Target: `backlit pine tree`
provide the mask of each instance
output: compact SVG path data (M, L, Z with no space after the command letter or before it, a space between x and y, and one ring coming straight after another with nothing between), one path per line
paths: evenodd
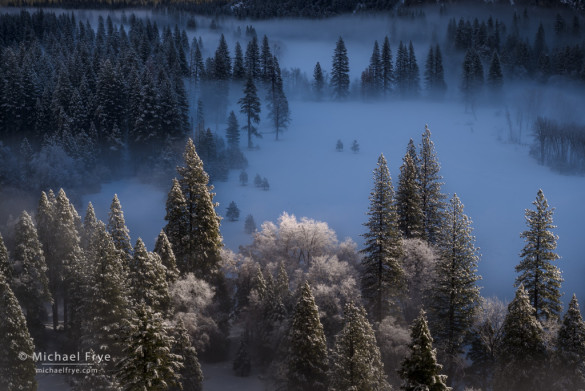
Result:
M329 374L330 380L330 390L337 390L341 391L350 390L390 390L391 388L387 382L381 357L374 332L369 322L364 308L351 302L346 304L344 311L344 323L343 328L336 338L331 359L331 366Z
M417 391L421 390L436 391L448 391L452 389L446 385L447 380L447 376L440 374L442 367L437 361L436 354L436 350L432 347L433 342L424 311L421 309L419 316L413 322L411 329L411 342L409 345L409 354L403 361L398 375L404 380L400 388L405 391Z
M328 366L327 345L322 325L320 321L318 308L315 303L309 284L306 281L300 289L299 298L295 307L289 334L289 346L286 365L287 390L294 391L322 391L327 390L328 380L327 372Z
M179 271L177 267L176 260L171 244L163 229L159 234L155 243L154 251L161 259L162 264L165 268L166 278L167 282L169 285L173 283L178 279L179 275Z
M525 209L525 218L529 229L521 233L521 237L525 239L526 243L520 255L522 259L515 269L519 274L516 279L515 286L523 285L527 292L536 317L540 320L546 320L550 318L558 319L562 307L560 300L561 294L560 289L562 281L560 269L552 263L559 259L559 255L555 252L558 238L552 231L557 226L553 226L553 216L554 208L550 208L542 190L538 190L536 199L533 204L537 210Z
M474 245L475 239L472 235L471 221L464 213L462 204L456 194L452 198L445 214L445 222L441 238L438 243L439 259L436 265L436 275L431 294L432 299L431 310L431 323L440 352L446 367L447 375L453 379L455 372L455 365L457 358L463 351L465 337L469 334L480 302L479 288L476 284L480 278L477 274L477 264L479 259L478 250Z
M404 284L404 272L399 261L402 254L402 241L398 223L398 217L394 200L394 192L389 171L384 156L380 155L374 174L374 186L369 198L370 204L367 214L369 218L365 225L369 231L363 235L365 239L365 248L360 251L364 255L362 262L361 289L370 314L375 322L379 323L389 312Z
M197 351L192 345L191 338L181 318L174 328L174 337L175 343L173 347L173 352L177 355L182 357L182 367L179 371L181 388L182 391L201 391L203 388L203 374L197 355Z
M403 163L400 169L399 182L396 194L396 207L398 215L398 224L402 233L405 238L419 238L423 236L423 214L421 205L420 192L418 178L418 171L416 165L408 150L403 159Z
M132 300L136 303L143 302L155 311L165 314L169 311L170 303L170 297L168 284L166 280L166 271L158 254L154 253L148 252L143 241L139 238L134 247L134 254L131 263L129 278Z
M582 317L576 295L573 295L566 314L563 319L561 327L559 330L557 342L557 356L559 373L557 386L559 389L576 390L585 389L585 323Z
M110 210L108 214L108 219L107 230L111 235L116 247L126 262L127 265L132 255L132 247L128 228L126 227L124 215L120 202L116 193L110 206Z
M425 124L425 130L422 136L422 143L420 147L419 160L419 180L420 196L424 219L423 222L423 239L427 240L430 244L436 244L443 226L443 212L445 195L441 193L442 177L439 173L440 168L429 128Z

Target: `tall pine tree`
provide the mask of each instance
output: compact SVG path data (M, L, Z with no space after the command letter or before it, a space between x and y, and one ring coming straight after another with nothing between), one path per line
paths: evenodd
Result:
M365 247L361 252L364 256L362 262L362 273L361 278L362 294L366 302L374 321L379 323L389 312L392 304L404 283L404 272L399 262L402 252L402 244L400 231L398 225L398 218L394 201L394 193L390 175L384 155L380 155L377 166L374 172L374 186L370 196L370 205L367 213L369 217L368 222L364 224L369 231L363 235L365 239Z
M244 96L237 103L240 104L240 112L246 116L246 125L242 128L247 130L248 138L248 147L249 149L253 148L252 136L261 137L253 123L259 124L260 120L260 116L259 115L261 110L260 101L257 95L257 90L253 79L249 74L244 90Z
M396 195L396 207L398 215L398 223L402 233L405 238L419 238L423 236L423 214L421 204L419 183L418 180L418 171L415 162L408 150L403 159L403 163L400 168L399 183Z
M585 323L582 317L576 295L573 295L559 331L557 341L558 381L557 386L563 389L572 390L585 389Z
M331 86L334 98L340 100L345 99L349 93L349 86L350 82L349 75L349 61L346 48L343 39L339 36L333 56L331 76Z
M520 255L522 259L515 269L519 275L516 279L515 286L523 285L527 291L537 319L542 320L551 318L558 319L561 309L560 299L561 295L560 288L562 282L561 271L552 263L560 258L556 252L558 238L551 230L557 227L553 225L553 216L554 208L550 208L542 190L538 190L536 199L533 204L537 210L525 209L525 218L529 229L521 233L521 237L525 239L526 243Z

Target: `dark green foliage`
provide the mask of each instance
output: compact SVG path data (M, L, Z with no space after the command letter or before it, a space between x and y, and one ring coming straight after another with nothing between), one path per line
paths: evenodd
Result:
M317 306L307 281L300 289L299 298L295 307L289 334L289 348L286 367L287 390L293 391L316 391L327 390L328 379L327 374L328 367L327 346Z
M478 53L473 49L469 49L466 53L463 64L463 73L461 87L461 91L463 92L466 103L472 103L475 98L482 88L484 82L483 67Z
M260 65L260 53L256 36L254 35L252 39L248 44L246 49L245 60L245 66L247 77L248 79L257 80L259 79L261 74Z
M234 57L234 60L232 76L235 81L243 81L246 77L246 70L244 64L244 59L242 49L240 43L236 42Z
M429 330L426 317L422 308L420 314L414 321L411 327L411 342L409 346L410 353L404 360L399 371L400 377L404 380L401 386L401 390L408 391L426 390L433 391L448 391L452 389L446 386L447 376L439 374L443 366L437 363L436 352L432 345L433 339Z
M181 388L182 391L201 391L203 388L203 374L199 362L196 349L192 345L191 339L183 323L181 318L173 330L174 340L173 353L182 357L182 366L179 371Z
M382 76L382 87L384 95L388 95L392 90L394 79L394 71L392 59L392 54L389 41L388 36L386 36L383 43L382 48L381 54Z
M559 330L557 342L557 362L559 373L559 386L565 389L572 389L576 390L585 388L585 323L582 317L576 295L573 295L566 314L563 319L561 327Z
M270 62L271 66L267 71L265 78L268 90L268 96L267 96L269 112L268 116L272 120L276 135L276 140L279 140L279 132L287 128L290 121L290 114L288 101L284 92L280 67L277 59L275 56Z
M365 248L360 251L364 255L362 262L361 289L370 314L375 322L380 322L389 312L401 290L404 283L404 272L399 262L402 252L401 234L398 225L398 217L394 200L394 192L385 157L381 155L378 160L377 166L374 172L374 185L370 197L370 205L367 213L369 221L364 224L368 231L364 236L365 242Z
M523 285L528 294L537 319L542 320L551 318L558 319L561 311L561 304L560 299L561 295L560 288L562 280L561 273L558 267L552 263L560 258L555 252L558 237L552 233L552 229L557 228L553 224L553 216L554 208L550 208L542 190L538 190L536 199L533 203L537 210L526 209L525 214L526 222L529 229L521 233L521 237L525 239L526 243L520 255L522 259L515 269L519 275L516 279L515 286Z
M0 389L8 391L16 391L25 390L36 391L37 388L35 366L32 356L35 349L26 325L26 321L20 306L7 281L4 275L0 274L0 343L3 352L0 356ZM24 359L20 355L25 354Z
M400 169L399 182L396 194L396 201L397 211L399 218L399 226L402 233L405 238L419 238L423 236L423 216L420 197L420 191L418 179L418 170L409 150L403 158L403 163ZM412 144L408 144L414 146L411 140Z
M439 45L435 45L434 49L431 45L425 65L425 88L429 91L429 96L439 98L445 95L446 85L444 78L444 71L442 61L442 56Z
M339 36L333 56L331 78L330 82L334 99L341 100L345 99L349 93L349 86L350 82L349 75L349 61L346 48L343 39Z

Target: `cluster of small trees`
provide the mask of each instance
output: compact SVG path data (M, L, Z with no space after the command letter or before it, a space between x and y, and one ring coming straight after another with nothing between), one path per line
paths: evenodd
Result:
M538 117L534 128L535 141L533 153L537 156L541 164L545 164L556 168L562 171L572 171L581 173L585 171L585 128L574 124L561 124L543 117Z

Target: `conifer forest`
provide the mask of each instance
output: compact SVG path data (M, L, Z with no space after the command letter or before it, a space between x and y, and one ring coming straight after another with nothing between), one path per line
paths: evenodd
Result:
M579 303L585 301L585 115L585 2L581 0L506 1L286 0L90 0L0 0L0 391L561 391L585 390L585 324Z

